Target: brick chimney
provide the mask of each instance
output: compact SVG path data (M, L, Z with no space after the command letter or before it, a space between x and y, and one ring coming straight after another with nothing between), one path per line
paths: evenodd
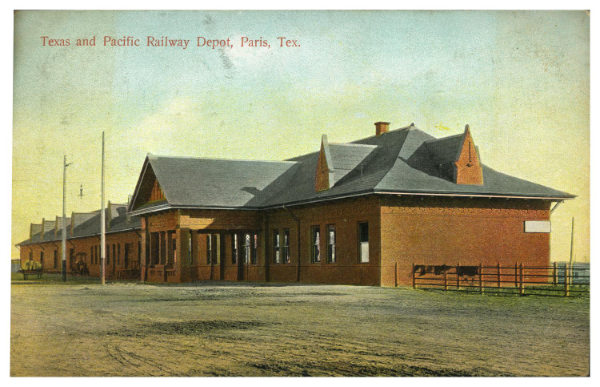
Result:
M389 131L389 122L377 122L374 124L376 127L376 136L379 136Z

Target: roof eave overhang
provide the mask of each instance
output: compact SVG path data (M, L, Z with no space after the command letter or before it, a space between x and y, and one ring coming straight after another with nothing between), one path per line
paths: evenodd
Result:
M493 198L516 199L528 199L543 200L560 201L572 199L576 197L575 195L561 196L549 196L531 195L509 194L483 193L443 193L400 191L377 190L373 193L380 194L416 196L429 196L452 197L482 198Z
M59 239L55 240L47 241L27 241L16 244L15 246L25 246L41 244L46 243L56 243L62 241ZM124 229L106 231L107 235L120 233L125 232L130 232L132 231L141 230L141 226L137 227L132 227ZM96 233L84 235L71 236L67 237L67 241L92 237L97 237L101 236L101 233Z
M254 211L264 209L264 207L238 206L221 206L199 205L184 205L170 204L166 203L166 204L139 209L129 212L130 216L141 216L155 213L165 211L183 209L213 210L241 210Z
M348 194L334 195L304 200L276 204L264 206L218 206L196 205L179 205L166 203L161 205L131 211L129 215L136 216L151 214L164 211L180 209L215 210L245 210L249 211L264 210L303 205L364 196L375 194L405 196L449 197L472 198L520 199L535 200L561 201L575 198L575 196L550 196L528 195L506 194L468 193L441 193L409 191L368 190L367 190Z

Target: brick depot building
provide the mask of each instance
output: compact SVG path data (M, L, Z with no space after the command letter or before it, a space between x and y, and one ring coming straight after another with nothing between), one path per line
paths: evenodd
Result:
M138 219L140 230L114 231L114 242L127 234L138 244L139 279L152 282L184 282L200 280L257 281L356 284L390 286L410 283L412 264L439 265L516 264L541 266L550 264L550 210L552 204L575 196L500 173L482 164L468 126L463 134L437 139L412 126L388 132L388 123L377 122L374 136L346 144L329 144L325 135L319 151L279 162L147 156L125 218ZM21 243L21 260L28 258ZM42 244L32 240L29 249Z
M127 215L125 204L115 204L109 202L105 211L106 231L106 278L111 279L124 279L139 278L139 267L141 247L140 220ZM67 244L66 249L67 269L69 273L87 274L100 277L100 245L101 211L92 212L86 213L72 213L70 218L66 218L67 230ZM62 255L61 249L62 227L61 216L52 221L44 220L39 224L30 224L30 238L18 244L20 251L21 267L29 260L40 262L44 272L55 273L61 272L62 267L61 263Z

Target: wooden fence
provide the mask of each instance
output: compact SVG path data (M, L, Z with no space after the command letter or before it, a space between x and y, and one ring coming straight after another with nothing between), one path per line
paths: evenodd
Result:
M484 293L530 295L555 296L567 296L589 294L589 288L590 282L589 273L579 273L574 274L573 269L568 263L560 265L555 263L550 266L526 266L522 264L485 266L481 264L477 265L425 265L412 263L412 288L432 288L446 291L453 290L470 291Z

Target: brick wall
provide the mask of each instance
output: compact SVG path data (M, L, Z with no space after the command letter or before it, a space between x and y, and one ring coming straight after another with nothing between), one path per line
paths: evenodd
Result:
M267 234L268 244L267 257L269 261L269 280L275 282L291 282L297 280L298 271L298 224L291 214L299 218L300 230L300 282L316 283L380 285L379 255L380 237L379 233L380 215L378 198L373 197L342 200L300 207L291 207L291 213L284 209L270 212L268 218L269 230ZM274 263L274 253L272 245L273 230L277 229L281 234L286 227L290 232L290 263ZM358 222L367 222L369 226L369 246L370 254L368 263L359 263ZM335 225L336 235L336 263L327 263L327 225ZM320 244L321 258L319 263L311 262L311 226L320 226Z
M550 233L524 233L524 220L549 220L550 203L546 201L532 200L426 198L422 200L414 197L383 197L381 206L382 244L382 268L381 285L393 287L396 281L394 271L396 264L398 268L397 283L406 285L410 284L412 263L434 265L448 264L475 265L481 264L486 265L513 265L521 262L525 265L549 265L550 249Z
M524 233L525 220L549 220L550 202L537 200L396 197L390 196L371 196L261 212L212 210L174 211L148 216L148 232L175 231L177 236L176 259L170 271L159 265L141 277L151 281L186 282L196 280L212 280L329 283L393 286L399 284L409 285L412 263L422 264L503 265L549 265L550 233ZM107 234L106 240L110 250L106 273L108 279L114 278L119 270L125 268L124 256L125 245L129 244L129 267L137 267L140 263L138 240L144 256L145 245L140 235L145 235L146 222L144 218L142 231ZM30 252L34 260L40 262L40 252L44 252L44 272L60 272L60 241L20 246L21 263L28 261ZM100 254L99 236L71 240L67 241L67 258L73 247L73 257L86 263L92 276L100 276L99 262L91 260L92 252ZM257 264L243 263L243 234L258 232ZM358 222L368 222L369 263L359 263ZM336 233L336 259L334 263L327 263L327 225L334 225ZM218 235L219 255L213 264L207 263L206 236L210 234ZM320 226L320 262L311 262L311 226ZM232 263L232 233L237 233L240 239L238 263ZM281 262L274 263L273 233L276 229L279 234ZM284 229L289 230L289 263L283 263ZM188 239L191 234L193 261L189 260ZM54 267L54 250L57 250L57 268Z
M132 268L139 267L138 241L139 239L138 234L134 231L125 232L110 234L106 234L107 250L110 246L110 262L106 267L106 278L111 279L115 278L118 271L126 268L125 263L125 246L129 244L128 251L128 258L127 267ZM81 238L67 240L66 250L67 266L67 272L72 274L75 270L75 263L80 260L85 263L91 276L100 277L100 236L93 236L89 237ZM34 261L40 262L40 253L44 252L43 269L44 272L53 273L58 273L62 271L61 261L62 257L61 252L61 245L60 241L54 241L20 246L20 258L22 266L29 258L31 253ZM54 251L56 251L57 259L57 264L55 268L54 264ZM92 258L96 251L98 256L97 263ZM113 252L113 244L116 255L119 259L114 259Z

